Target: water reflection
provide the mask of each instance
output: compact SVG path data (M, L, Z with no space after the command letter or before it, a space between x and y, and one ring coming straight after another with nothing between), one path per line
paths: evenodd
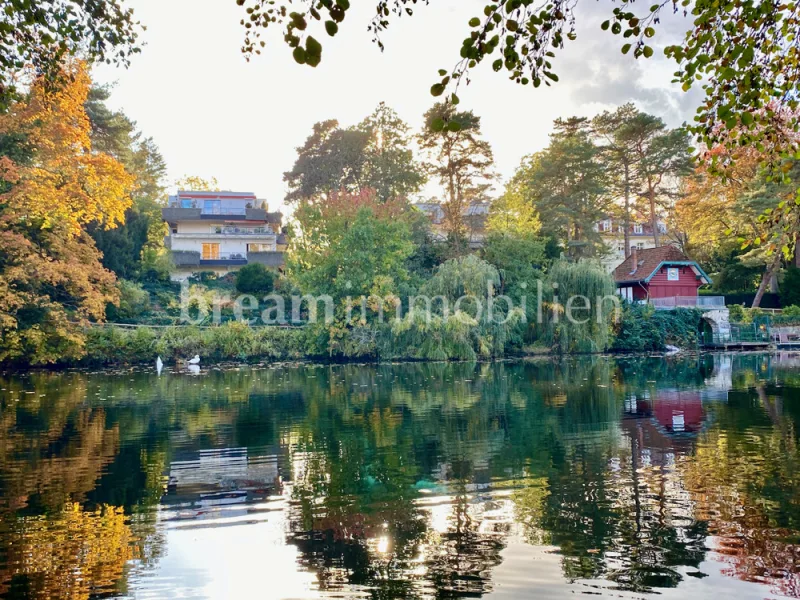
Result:
M199 376L175 372L37 373L0 379L0 596L17 598L162 597L308 597L441 598L545 592L552 597L571 597L576 591L626 597L647 595L763 597L767 594L800 597L800 541L797 424L800 413L800 362L794 354L719 355L698 357L545 360L522 363L355 366L267 366L202 370Z

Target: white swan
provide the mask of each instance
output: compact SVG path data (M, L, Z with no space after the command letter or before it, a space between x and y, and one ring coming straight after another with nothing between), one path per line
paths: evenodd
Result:
M158 375L160 375L162 371L163 367L163 363L161 358L159 354L157 357L156 363L156 367Z
M195 355L193 358L187 361L190 365L197 365L200 363L200 359L199 355Z

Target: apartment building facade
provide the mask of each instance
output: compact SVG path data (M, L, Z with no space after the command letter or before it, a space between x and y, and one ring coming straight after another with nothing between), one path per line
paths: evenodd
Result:
M608 251L601 259L604 267L610 274L619 265L628 258L625 253L625 223L621 220L608 218L595 223L595 230L600 233ZM648 221L638 220L630 224L628 230L631 249L645 250L671 244L666 224L662 222L657 223L659 239L659 243L656 242L652 224Z
M221 275L234 271L246 264L256 262L275 269L283 267L286 243L285 236L281 231L282 213L267 211L266 202L257 198L252 192L238 192L179 191L176 195L169 197L168 206L162 209L162 219L169 224L170 232L166 242L171 252L175 268L171 276L173 280L180 281L200 271L211 271Z

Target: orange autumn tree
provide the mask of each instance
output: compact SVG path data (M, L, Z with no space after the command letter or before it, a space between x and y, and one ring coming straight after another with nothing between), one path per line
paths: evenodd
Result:
M125 211L130 205L134 179L119 162L109 155L91 151L90 124L84 108L91 82L84 64L77 63L65 67L68 84L55 91L49 91L39 82L34 83L26 100L13 105L0 118L0 338L0 362L22 360L32 363L51 363L60 358L77 358L82 354L84 341L82 324L104 319L106 303L116 301L115 276L100 265L101 256L84 227L93 221L108 229L123 223Z

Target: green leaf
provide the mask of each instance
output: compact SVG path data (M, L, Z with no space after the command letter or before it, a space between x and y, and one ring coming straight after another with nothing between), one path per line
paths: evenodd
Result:
M616 35L620 33L621 31L621 24L617 22L616 22L612 25L611 29L612 33Z
M435 118L431 123L431 129L435 132L440 132L444 130L445 126L445 121L441 118Z
M643 55L647 58L648 58L652 57L654 52L653 49L649 46L645 46L643 49Z
M469 20L469 26L473 28L476 28L480 26L481 22L480 18L474 17L473 18Z
M649 38L652 38L655 34L655 29L651 27L647 27L644 31L644 35Z
M321 62L322 46L314 37L308 36L305 47L306 53L306 62L309 66L316 67Z
M441 96L444 93L445 87L443 84L439 83L438 84L434 84L431 88L431 95L435 97Z
M447 125L447 130L451 132L457 132L461 130L462 128L460 123L456 121L450 121Z
M332 37L335 36L338 31L338 24L330 19L325 22L325 28L328 35Z
M336 0L336 4L344 10L348 10L350 8L350 4L349 0Z
M743 125L748 126L750 125L754 122L754 118L751 112L745 112L741 114L741 120Z
M294 49L293 53L293 57L295 61L299 64L305 64L306 60L306 53L304 48L298 46Z
M447 75L447 71L443 69L440 69L438 72L439 76L441 76L443 77Z
M609 29L610 25L610 21L608 19L601 24L601 29L604 30L604 31Z
M460 100L458 96L454 93L451 96L450 101L454 106L459 104L460 102Z
M632 45L631 43L627 43L623 45L621 50L623 54L627 54L629 51Z

